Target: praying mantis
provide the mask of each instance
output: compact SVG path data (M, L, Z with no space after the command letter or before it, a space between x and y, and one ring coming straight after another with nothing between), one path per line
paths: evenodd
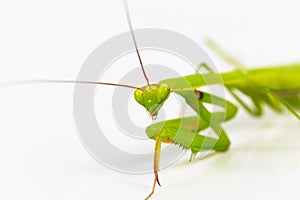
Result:
M143 88L143 90L135 90L135 97L137 102L144 106L151 116L157 115L158 110L166 100L170 92L174 92L183 97L188 105L198 114L190 117L169 120L151 125L146 130L148 137L156 141L154 163L154 171L155 177L152 191L146 199L150 198L154 191L156 182L160 185L158 177L158 167L161 142L173 143L178 144L184 148L191 150L191 160L199 151L212 150L219 152L226 151L230 145L229 138L220 123L232 119L235 115L238 108L228 101L224 99L202 91L198 88L206 85L223 84L237 101L251 114L257 116L262 115L262 103L266 104L276 111L281 112L283 106L285 107L300 120L300 117L291 105L300 107L300 83L299 79L300 73L300 63L272 67L247 70L248 69L239 69L221 74L222 80L218 78L219 74L215 73L203 62L199 67L203 66L208 69L210 73L201 75L196 73L192 75L160 81L158 85L150 85ZM229 62L236 61L215 44L209 40L210 45ZM244 103L242 99L236 94L234 90L239 90L250 98L253 103L253 109ZM219 106L223 106L224 112L210 112L204 105L204 103L213 103ZM218 136L217 139L199 134L208 127L212 128ZM182 87L187 82L190 87ZM297 80L292 82L288 80ZM217 119L214 121L210 119Z
M98 82L84 81L34 80L28 82L51 82L99 84L125 87L129 87L135 89L134 96L138 103L145 107L145 108L154 119L159 114L159 110L172 92L182 96L185 100L187 105L191 107L195 112L195 116L178 119L173 119L151 125L146 130L147 136L155 141L154 173L155 175L153 187L151 192L147 198L150 198L154 191L156 183L159 183L158 175L159 165L159 152L162 142L169 143L178 144L184 148L192 151L191 160L199 151L213 150L221 152L226 150L230 147L230 142L226 133L222 127L222 123L233 118L237 111L237 107L230 102L222 98L201 90L202 86L218 84L224 85L237 101L250 113L254 115L262 115L262 103L267 104L276 111L282 111L282 104L299 119L299 115L294 111L293 106L299 107L299 100L300 84L298 80L300 73L300 64L298 63L267 68L254 69L248 70L237 63L238 69L225 73L219 74L213 71L204 62L198 66L206 68L209 73L205 74L195 74L177 78L160 81L156 84L152 84L147 78L146 72L142 70L148 83L145 87L139 87L117 84ZM218 138L213 138L201 135L200 132L210 127L217 133ZM252 100L254 107L247 106L236 92L237 90L243 93ZM224 111L212 112L205 107L205 103L210 103L224 108ZM221 55L225 55L219 48L215 48ZM211 42L210 42L211 47L218 47ZM138 48L135 41L137 54L139 55ZM143 67L140 55L139 57L142 69ZM227 59L232 63L232 59Z

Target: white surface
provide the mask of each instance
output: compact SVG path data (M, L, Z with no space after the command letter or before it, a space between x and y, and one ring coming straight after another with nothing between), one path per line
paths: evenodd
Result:
M152 174L144 175L135 175L121 174L101 166L83 149L77 136L73 121L72 110L72 100L73 86L69 85L27 85L0 89L0 137L0 199L10 200L29 199L143 199L152 187ZM160 178L163 187L157 189L154 199L271 199L299 199L300 191L296 189L300 182L300 147L299 122L290 115L276 115L271 112L261 119L253 119L242 112L240 116L228 124L226 129L232 139L232 146L229 152L216 155L204 160L197 160L189 165L185 157L171 167L161 171ZM1 26L0 43L0 81L40 78L75 79L80 66L91 51L102 42L116 34L127 31L127 26L122 1L82 1L0 1L0 22ZM134 28L153 27L171 29L182 33L200 43L207 36L215 39L250 66L259 66L283 62L300 61L300 25L299 1L286 0L244 1L231 0L227 1L182 1L166 0L140 1L128 1Z

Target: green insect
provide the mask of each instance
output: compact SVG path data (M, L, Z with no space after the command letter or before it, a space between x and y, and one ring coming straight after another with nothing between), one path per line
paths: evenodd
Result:
M203 63L198 66L198 70L203 67L209 72L205 74L197 73L181 77L163 80L155 84L151 84L144 69L137 45L127 9L126 13L134 44L147 85L143 87L138 87L122 84L118 84L102 82L63 80L34 80L20 81L7 84L42 83L67 83L98 84L125 87L135 89L134 94L135 99L140 105L144 106L146 110L153 119L156 118L160 110L172 92L183 97L187 105L195 112L195 116L184 117L160 122L153 124L146 128L146 133L149 138L155 140L154 155L154 181L152 189L150 193L145 199L149 199L155 190L156 183L160 185L158 176L161 144L164 143L176 144L186 149L191 151L191 161L200 151L211 151L222 152L227 151L230 145L230 141L225 131L222 126L223 123L233 118L236 114L238 109L234 104L223 98L202 90L201 87L219 84L224 85L236 100L251 114L258 116L262 114L262 105L266 104L278 112L282 112L284 106L300 120L300 116L295 110L300 108L300 63L288 64L285 65L251 69L244 68L240 63L211 41L208 41L208 45L214 49L219 55L231 64L237 67L235 70L229 72L221 73L214 72L207 64ZM216 133L216 137L205 136L200 133L209 127ZM252 106L247 105L240 97L237 91L250 98L253 104ZM210 111L205 104L210 104L222 108L222 111Z
M210 71L206 74L194 74L182 77L169 79L161 81L157 84L151 84L135 91L134 95L137 102L144 106L151 116L156 116L158 111L166 100L172 91L184 98L186 103L196 112L195 116L173 119L150 125L146 130L147 136L156 141L155 147L154 168L155 177L152 191L147 198L149 198L154 192L155 186L159 181L158 177L160 148L162 142L178 144L184 148L191 150L191 160L198 152L202 151L213 150L217 152L222 152L227 150L230 145L230 141L225 131L221 125L224 121L232 119L235 115L237 111L237 107L230 102L220 97L201 91L201 87L209 85L220 84L224 85L237 101L251 114L258 116L262 114L262 104L266 104L278 112L282 112L282 105L286 108L300 120L300 117L295 110L295 108L300 108L300 63L291 64L271 67L252 69L237 69L233 71L219 74L214 72L204 63L198 67L204 67ZM232 63L234 58L230 57L210 40L209 44L228 61ZM237 90L241 92L252 100L253 104L252 108L244 103L242 99L234 92ZM219 138L214 138L201 135L202 130L211 127ZM208 103L223 107L224 111L211 112L204 106Z
M220 84L224 85L236 100L251 114L258 116L262 114L262 104L266 104L278 112L282 112L282 107L285 107L300 120L300 116L294 109L300 109L300 63L290 64L263 68L251 69L240 68L233 71L219 74L214 72L204 63L198 67L204 67L210 71L206 74L194 74L182 77L169 79L161 81L157 84L144 87L140 90L135 90L135 97L138 103L144 106L151 116L155 116L162 105L168 97L170 92L174 92L184 98L186 103L196 112L195 116L173 119L150 125L146 130L148 137L156 141L155 149L154 168L155 179L154 180L153 188L147 199L154 193L156 183L159 184L158 175L158 167L161 143L164 142L177 144L187 149L191 150L191 160L198 152L202 151L213 150L217 152L222 152L227 150L230 145L230 141L225 131L220 124L233 118L237 111L237 107L230 102L220 97L201 91L201 87L209 85ZM237 62L210 40L209 43L222 57L232 64ZM218 137L217 139L199 134L208 127L212 128ZM239 91L250 98L253 103L252 108L245 103L234 91ZM208 103L223 107L224 111L211 112L204 106Z

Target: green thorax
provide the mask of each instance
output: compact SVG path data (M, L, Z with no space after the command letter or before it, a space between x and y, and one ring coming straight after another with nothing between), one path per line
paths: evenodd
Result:
M157 84L152 84L148 86L145 86L140 89L135 90L134 95L136 101L140 104L144 106L149 114L153 119L155 119L159 110L170 94L170 89L168 85L164 84L161 85Z

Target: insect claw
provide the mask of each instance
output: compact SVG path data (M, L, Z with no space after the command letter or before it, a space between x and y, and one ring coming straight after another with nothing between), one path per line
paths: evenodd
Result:
M190 163L193 159L194 161L194 159L196 155L197 154L192 152L189 160Z
M148 196L147 196L145 200L151 199L150 198L154 193L156 182L161 188L161 185L158 178L158 171L154 171L155 176L154 180L154 184L153 185L152 190Z
M158 184L160 187L161 185L159 181L158 175L158 171L153 172L155 173L155 180Z
M161 185L159 181L158 177L156 177L156 181L161 188Z

